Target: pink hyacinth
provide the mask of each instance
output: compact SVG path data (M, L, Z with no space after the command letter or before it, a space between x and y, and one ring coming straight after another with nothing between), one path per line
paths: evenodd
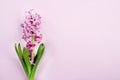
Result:
M39 14L35 13L33 13L33 10L29 10L31 11L28 11L26 17L25 16L25 20L21 25L21 26L23 29L23 33L22 40L23 38L26 42L26 48L30 51L28 52L32 52L34 48L37 44L41 42L42 36L42 34L40 34L40 30L41 18Z

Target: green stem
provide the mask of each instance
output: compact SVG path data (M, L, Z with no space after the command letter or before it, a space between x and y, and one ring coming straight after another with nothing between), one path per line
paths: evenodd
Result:
M32 57L32 61L34 57L34 47L33 50L31 54L33 55L31 55ZM34 41L34 36L32 36L32 41L33 45L34 43L35 39Z
M28 80L34 80L34 75L32 75L28 77Z
M34 77L30 77L32 78L28 78L28 80L34 80Z

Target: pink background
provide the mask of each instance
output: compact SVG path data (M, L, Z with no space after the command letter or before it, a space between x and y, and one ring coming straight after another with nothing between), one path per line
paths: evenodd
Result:
M26 80L26 78L23 70L14 49L14 43L18 43L19 42L23 44L25 44L21 38L22 34L21 29L19 25L21 22L23 18L24 12L30 9L35 9L36 11L37 12L41 14L42 18L42 27L43 37L44 35L43 41L46 46L46 48L45 53L37 70L38 70L36 76L36 80L120 80L120 0L0 0L0 80Z

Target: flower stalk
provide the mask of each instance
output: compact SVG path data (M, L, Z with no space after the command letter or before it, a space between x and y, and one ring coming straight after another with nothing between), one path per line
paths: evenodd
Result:
M42 34L40 34L40 29L41 19L40 15L36 13L34 14L31 12L34 10L30 10L29 12L28 10L28 16L27 14L25 20L21 25L21 26L23 29L23 34L22 39L25 40L26 44L26 45L23 49L20 44L21 43L17 44L19 45L15 44L15 49L19 59L22 65L26 75L28 79L29 80L34 80L36 70L42 56L44 51L45 47L43 43L40 43L42 38ZM40 44L38 48L37 52L35 55L34 49L36 45L37 45Z

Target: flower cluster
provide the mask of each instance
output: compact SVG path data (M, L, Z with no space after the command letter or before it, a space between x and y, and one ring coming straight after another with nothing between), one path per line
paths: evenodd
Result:
M33 10L29 10L31 11L28 11L26 17L25 15L25 20L21 25L21 26L23 29L23 33L22 40L23 38L26 42L26 47L31 54L33 50L36 45L36 44L40 43L42 38L42 34L40 34L40 30L41 18L39 14L35 13L33 13Z

